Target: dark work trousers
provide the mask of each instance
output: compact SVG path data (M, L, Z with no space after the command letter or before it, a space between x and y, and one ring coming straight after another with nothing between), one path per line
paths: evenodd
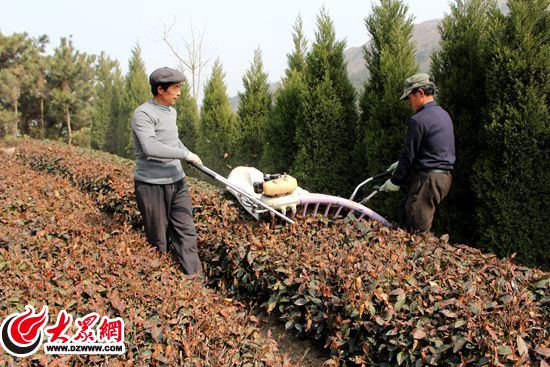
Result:
M452 179L452 175L450 171L441 171L431 172L417 171L412 177L408 193L399 204L398 213L398 220L401 227L415 231L425 232L431 229L435 211L440 202L446 197L450 190Z
M197 236L193 216L191 195L184 179L175 183L163 185L151 184L135 181L135 193L139 209L142 216L148 242L156 246L160 252L165 253L168 249L170 239L178 260L182 266L185 274L190 275L195 274L202 275L202 268L197 249Z

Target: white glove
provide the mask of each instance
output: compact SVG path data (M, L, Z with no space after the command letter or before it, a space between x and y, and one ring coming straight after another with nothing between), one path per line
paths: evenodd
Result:
M393 163L388 167L389 168L385 171L389 172L392 172L397 168L399 161L397 161Z
M399 191L400 188L401 187L396 185L391 182L391 179L389 179L380 187L380 191L392 192L396 192Z
M202 161L199 156L191 152L189 152L187 156L184 158L187 162L202 166Z

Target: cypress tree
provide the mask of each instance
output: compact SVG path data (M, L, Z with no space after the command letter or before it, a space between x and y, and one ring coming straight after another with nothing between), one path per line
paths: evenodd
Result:
M129 63L129 71L125 78L124 89L123 104L126 111L126 128L122 136L117 137L118 144L117 142L117 151L119 155L127 157L133 157L133 138L131 132L131 119L134 109L152 97L151 90L148 80L148 76L145 70L145 66L141 56L141 48L138 43L132 50L132 54Z
M297 127L296 138L298 149L293 172L307 190L333 194L349 195L352 189L353 171L351 167L357 122L357 112L355 102L355 91L348 77L344 57L345 41L336 40L333 23L325 9L322 9L317 19L316 37L311 50L306 59L305 81L308 89L304 94L301 125Z
M307 42L303 34L303 27L302 18L298 16L292 33L294 46L293 52L287 55L288 65L282 85L275 93L273 109L266 122L266 126L264 130L264 149L262 165L267 172L286 172L291 169L297 152L296 137L296 128L302 115L301 109L303 95L305 91L304 72L306 63L305 59L307 52Z
M105 151L122 156L126 154L126 148L128 121L128 110L124 105L124 99L125 95L124 86L124 78L119 70L117 69L113 77L111 110L110 114L111 118L109 122ZM129 156L133 157L133 153Z
M113 116L112 116L114 97L114 83L117 73L120 75L118 61L110 60L107 55L101 52L96 67L96 98L94 104L94 109L92 115L91 140L91 148L102 150L107 150L109 130Z
M245 165L255 167L259 166L263 151L263 142L262 135L266 127L266 122L272 108L272 97L267 80L268 76L263 69L262 53L260 49L255 49L253 61L243 78L244 93L239 93L239 99L240 101L237 113L239 118L235 134L236 142L234 149L236 155L235 160L239 165Z
M490 41L492 48L487 80L488 118L484 127L484 148L475 167L474 187L480 201L477 216L481 230L481 242L504 257L516 251L523 262L541 265L546 268L550 267L549 236L548 224L550 219L548 207L550 200L550 78L550 0L508 0L510 15L497 17Z
M178 113L177 121L179 137L187 148L194 152L197 148L197 144L199 131L199 116L197 108L197 103L191 92L191 88L189 83L186 79L181 85L181 96L177 101L175 107Z
M296 20L293 27L293 31L292 35L294 48L292 53L288 54L287 57L288 66L285 72L286 78L290 77L291 71L304 72L306 67L306 58L308 50L307 41L303 32L303 22L301 16L299 15Z
M232 160L233 153L231 147L234 140L234 133L235 117L230 104L224 79L225 75L220 61L217 59L213 66L211 77L206 83L201 111L201 117L198 152L205 165L211 168L222 175L227 176L231 168L229 164Z
M490 16L497 9L494 0L457 0L451 7L451 12L443 20L439 27L441 36L440 49L432 55L432 74L437 87L437 99L441 106L447 110L453 119L455 134L455 144L457 159L453 176L453 186L449 195L440 207L440 223L434 223L434 229L449 232L455 242L474 242L479 239L478 226L474 214L477 202L473 186L473 164L478 157L484 143L479 132L483 127L484 113L487 104L485 83L488 65Z
M412 113L408 103L398 100L403 90L403 80L419 71L415 56L415 47L412 41L413 27L413 18L407 15L408 7L400 0L380 0L379 5L373 6L371 15L365 19L365 25L372 38L371 42L364 47L364 56L371 78L366 82L360 103L361 113L356 150L357 158L355 165L361 176L356 178L356 184L368 177L383 171L392 163L399 159L407 129L407 122ZM378 195L375 200L369 204L388 217L395 212L401 195L388 195Z

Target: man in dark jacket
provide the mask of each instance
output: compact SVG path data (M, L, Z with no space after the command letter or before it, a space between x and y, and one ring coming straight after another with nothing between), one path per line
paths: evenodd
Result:
M397 192L410 176L411 181L408 193L398 206L398 219L400 226L411 230L424 232L430 230L436 208L443 198L447 196L451 186L452 177L451 173L455 163L455 152L453 123L448 113L434 101L435 85L428 74L421 73L412 76L405 81L404 90L400 100L408 100L415 114L409 120L409 124L404 146L398 161L391 165L388 170L393 171L392 177L385 182L381 189L390 192Z

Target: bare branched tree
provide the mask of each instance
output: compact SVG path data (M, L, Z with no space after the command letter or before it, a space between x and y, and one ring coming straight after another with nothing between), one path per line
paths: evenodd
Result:
M196 35L191 23L191 40L189 41L182 37L183 44L185 48L185 55L181 54L178 49L170 39L170 35L176 22L174 18L174 22L169 26L163 25L163 31L162 38L176 58L180 61L181 65L189 71L191 75L191 84L193 96L197 102L201 85L201 79L202 73L210 60L203 44L204 38L204 31Z

